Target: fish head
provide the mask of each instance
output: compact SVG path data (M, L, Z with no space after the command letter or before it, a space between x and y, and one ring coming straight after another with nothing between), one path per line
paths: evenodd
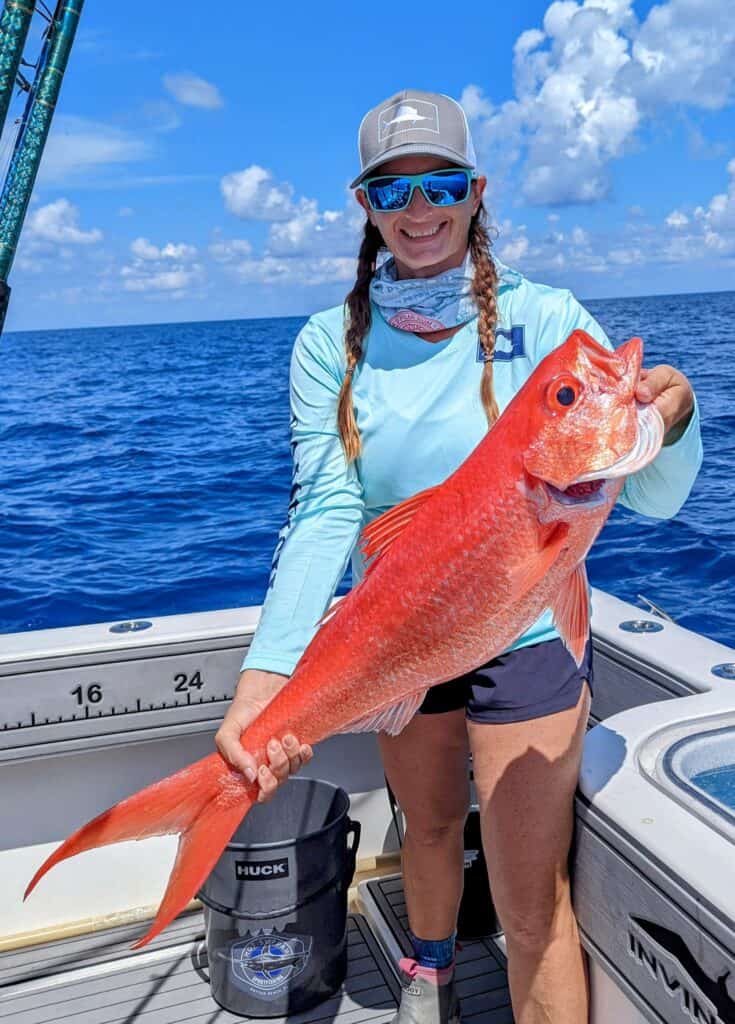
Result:
M529 380L531 386L525 407L529 442L523 454L524 467L531 476L546 485L552 500L564 504L589 504L607 497L611 504L619 490L606 485L641 469L653 459L660 449L664 431L663 421L655 406L638 402L634 397L644 352L640 338L633 338L614 351L607 350L584 331L578 330L543 360Z

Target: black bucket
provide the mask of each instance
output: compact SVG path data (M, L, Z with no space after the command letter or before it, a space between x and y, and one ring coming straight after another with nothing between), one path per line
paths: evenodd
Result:
M256 1017L280 1017L305 1010L334 994L345 979L347 960L347 892L354 872L361 826L348 817L349 797L343 789L321 780L294 777L281 787L270 802L254 806L231 839L198 895L204 905L210 982L213 997L220 1006L235 1014Z
M500 935L502 930L493 902L481 837L479 808L474 804L470 809L464 828L464 886L458 916L457 934L460 941Z

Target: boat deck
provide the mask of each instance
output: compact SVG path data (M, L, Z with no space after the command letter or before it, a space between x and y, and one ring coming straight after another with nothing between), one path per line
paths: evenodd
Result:
M226 1024L245 1019L219 1007L210 992L202 911L183 915L143 951L132 951L129 947L141 933L143 923L121 927L0 954L0 1020L13 1024L197 1024ZM400 982L393 950L411 951L405 929L407 922L400 875L390 875L364 882L360 890L365 912L348 915L348 974L340 991L332 998L306 1012L274 1020L298 1024L315 1024L334 1021L340 1024L386 1024L393 1018L400 995ZM457 956L457 973L463 1020L495 1024L513 1024L503 958L489 939L464 943Z

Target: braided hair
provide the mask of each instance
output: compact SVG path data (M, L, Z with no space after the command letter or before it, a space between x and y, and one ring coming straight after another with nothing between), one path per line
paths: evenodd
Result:
M375 272L378 253L385 246L379 229L366 219L363 239L360 246L355 284L346 297L346 326L344 338L346 357L346 369L338 400L337 419L339 431L348 464L361 455L361 441L352 403L352 379L354 371L362 355L362 345L371 325L371 310L369 296L370 283ZM474 270L472 289L478 310L478 335L484 355L484 366L481 380L480 395L490 428L498 417L499 411L493 388L493 359L497 318L497 272L490 254L490 239L487 227L487 214L482 202L470 223L468 242Z

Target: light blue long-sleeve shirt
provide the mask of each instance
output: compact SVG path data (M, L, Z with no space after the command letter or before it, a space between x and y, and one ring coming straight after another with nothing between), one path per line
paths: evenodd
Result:
M361 458L347 465L336 422L337 402L345 370L343 307L339 306L313 315L296 338L290 366L291 435L293 483L287 521L279 535L260 622L242 667L291 674L330 602L351 558L354 585L361 579L365 568L356 542L364 525L402 500L447 478L487 433L487 420L479 395L483 365L475 318L448 339L434 343L388 325L373 305L371 329L363 343L363 355L353 376L353 402L363 448ZM613 348L601 327L568 291L536 284L499 263L498 324L494 363L494 390L501 413L541 360L579 327L609 348ZM644 515L666 519L676 514L688 495L703 459L697 404L683 435L645 468L627 479L619 501ZM512 646L516 648L558 637L548 609Z

